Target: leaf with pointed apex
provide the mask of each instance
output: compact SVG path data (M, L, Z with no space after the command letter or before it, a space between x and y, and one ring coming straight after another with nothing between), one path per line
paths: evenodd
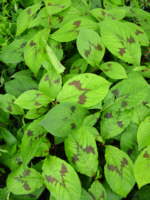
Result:
M106 62L100 65L99 67L106 75L112 79L123 79L127 78L127 75L125 70L121 64L116 62L110 61L108 62Z
M23 93L15 100L15 104L16 104L22 108L25 109L36 109L41 107L44 106L48 105L52 100L51 98L45 95L40 91L36 90L29 90Z
M51 64L54 68L56 71L56 72L60 73L64 72L65 68L64 67L60 62L54 52L52 48L51 47L47 45L46 47L47 57L48 55L48 60L49 60Z
M39 172L38 172L34 169L26 167L22 165L18 168L10 173L7 179L7 186L8 190L14 194L19 195L26 194L30 194L39 189L43 186L43 181L42 177Z
M50 0L44 0L48 14L51 15L57 14L58 13L66 9L71 5L71 1L69 0L54 0L56 1Z
M97 27L97 24L93 21L90 19L86 17L75 17L75 20L74 18L65 23L64 25L59 28L61 29L59 29L51 35L51 38L57 41L62 42L68 42L76 39L78 35L80 29L83 28L94 29L94 31Z
M17 33L15 34L19 35L25 31L29 26L32 20L35 13L40 9L41 5L41 3L38 3L33 5L29 7L28 7L20 12L18 17L17 20Z
M84 118L88 113L86 109L83 108L79 105L68 103L61 103L52 108L44 117L44 118L41 123L42 126L50 133L55 136L61 137L65 137L78 129L82 123Z
M107 93L110 85L111 84L102 77L91 73L85 73L83 74L77 75L67 81L64 85L62 89L59 94L58 93L57 100L60 102L69 102L76 103L88 108L97 104L101 101L103 100Z
M140 45L137 39L133 33L132 28L131 30L129 26L128 28L128 23L114 20L109 20L107 19L100 23L100 31L102 36L102 40L104 44L109 51L117 57L128 63L130 63L136 65L140 65L141 56L141 52Z
M137 135L137 140L139 148L140 149L144 147L146 147L150 145L150 116L149 116L145 118L140 124L138 128Z
M149 146L143 150L139 155L136 160L134 166L134 172L135 178L139 188L140 188L145 185L150 183L150 175L149 171L150 161L150 146Z
M81 186L79 178L72 166L70 165L65 161L57 157L53 156L50 156L44 160L43 168L42 169L43 173L42 173L44 180L46 186L48 190L52 193L53 197L57 200L60 200L63 196L63 200L71 200L69 199L76 200L80 200L81 192Z
M33 75L37 75L42 65L45 60L46 54L45 56L45 52L46 42L48 38L49 31L48 29L44 29L39 31L28 41L28 42L25 48L24 49L24 57L26 65L30 68L29 69L35 74Z
M81 126L81 128L80 128L66 138L64 142L65 146L65 152L69 161L74 167L77 171L87 176L91 176L91 177L95 175L98 168L98 152L97 150L95 138L88 128ZM93 164L88 166L89 162Z
M94 200L106 200L107 199L107 195L105 189L102 184L98 181L96 181L98 180L94 181L88 190L89 194L93 197Z
M102 115L102 117L100 123L101 134L103 138L107 139L112 138L118 135L126 129L129 124L132 118L132 110L127 109L123 110L120 109L120 105L117 101L117 103L111 105L110 107L106 108Z
M0 94L0 107L4 112L9 113L13 115L20 115L24 114L24 112L22 108L14 103L16 99L15 96L14 96L10 94Z
M60 90L61 90L62 84L62 80L61 75L56 72L55 70L51 70L51 72L48 72L44 74L39 84L39 90L49 97L54 100L57 96Z
M28 164L31 160L32 158L37 157L43 157L48 155L49 153L50 143L48 139L46 139L46 135L47 131L40 125L41 119L36 119L38 120L35 120L31 123L29 125L25 130L24 135L23 135L20 147L20 153L23 159L23 163L26 164ZM30 148L30 152L29 150Z
M124 152L113 146L110 146L110 145L106 147L105 156L106 161L105 168L105 177L109 185L114 192L123 197L126 197L134 186L135 182L133 171L133 164L131 160L128 155Z
M104 55L105 51L105 49L100 36L99 37L98 33L92 30L88 29L81 29L81 31L79 33L77 40L77 46L78 50L81 55L88 63L94 67L98 66L100 63Z

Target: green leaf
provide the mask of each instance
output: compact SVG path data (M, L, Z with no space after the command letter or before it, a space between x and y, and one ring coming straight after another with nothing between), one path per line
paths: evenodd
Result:
M23 62L23 49L26 42L24 39L17 39L15 40L11 43L8 45L3 47L0 51L0 61L5 63L8 64L17 64L21 62L22 60Z
M98 66L100 63L104 55L105 51L105 49L100 37L95 31L88 29L81 29L81 31L79 33L77 40L77 46L78 50L81 55L88 63L94 67Z
M33 18L33 17L38 10L40 9L41 5L41 3L36 3L38 4L34 4L33 6L28 7L20 12L18 17L17 20L17 33L15 34L19 35L25 31L29 26Z
M57 73L53 70L51 72L47 73L44 74L39 84L39 90L49 97L54 100L57 96L60 90L61 90L62 84L62 80L61 75Z
M55 136L61 137L65 137L78 129L82 123L82 122L84 118L88 112L83 108L81 106L69 103L61 103L52 108L45 116L41 123L42 126L50 133Z
M84 73L87 69L88 63L86 62L87 61L81 58L77 58L79 59L75 59L75 61L71 64L70 73L73 74L77 74Z
M89 193L93 198L93 199L98 200L106 200L107 199L107 195L105 189L102 184L98 181L94 181L88 191Z
M13 95L9 94L0 94L0 108L4 111L14 115L22 115L24 113L21 107L15 104L15 101L16 99Z
M121 197L114 192L112 190L106 181L105 180L104 185L107 195L107 200L120 200L123 198Z
M65 68L64 67L59 61L57 57L51 47L47 45L46 48L47 53L48 57L49 60L52 65L56 71L56 72L60 73L64 72Z
M79 178L74 169L68 163L61 159L57 157L53 156L50 156L46 159L45 160L43 166L43 176L45 184L48 189L52 194L55 198L57 200L61 200L59 199L63 198L63 200L71 200L69 199L76 200L80 200L81 192L81 186Z
M119 103L117 101L116 103L111 105L110 107L106 108L102 115L101 122L100 120L100 125L101 133L103 138L106 139L112 138L118 135L125 130L125 129L129 124L131 120L132 116L132 110L131 110L124 108L126 110L121 110L121 107ZM119 102L123 102L125 101L121 101Z
M41 67L41 66L45 60L45 52L46 42L48 38L49 31L48 29L44 29L40 31L39 31L32 37L31 38L28 42L25 48L24 49L24 57L26 65L27 65L32 72L36 75Z
M39 173L35 170L34 169L22 166L21 166L9 174L8 178L7 179L7 186L8 190L14 194L18 195L25 194L29 194L33 192L37 189L40 189L42 187L43 183L42 177L41 177L40 173Z
M103 100L107 93L110 85L111 84L102 77L91 73L85 73L83 74L77 75L67 81L64 85L62 89L58 95L57 100L60 102L68 102L77 103L81 105L83 105L83 107L88 107L88 108L97 104L101 101Z
M100 112L96 112L96 113L89 115L86 117L85 118L83 122L83 125L89 127L91 127L95 125L95 124L98 120L100 116Z
M121 64L116 62L110 61L108 62L104 62L106 63L101 64L99 68L109 77L112 79L123 79L127 78L127 75L125 70Z
M130 124L121 135L120 142L120 146L123 151L129 154L132 159L134 156L134 159L137 155L137 132L138 126L136 124L132 123L130 123Z
M113 191L119 195L123 197L126 197L129 193L133 187L135 183L135 181L133 173L133 164L127 154L115 147L110 145L106 147L105 156L106 161L105 170L105 176L108 183Z
M143 150L139 155L136 160L134 166L134 172L135 178L139 188L140 188L145 185L150 183L149 164L150 166L150 146L149 146Z
M129 109L141 105L142 102L142 105L144 101L149 102L149 96L150 88L149 86L142 76L137 72L131 72L128 74L128 78L119 82L112 87L109 94L111 97L107 99L108 103L108 105L107 106L113 103L117 103L119 99L120 101L120 108L123 109ZM130 84L130 88L129 86Z
M23 93L16 99L15 104L16 104L22 108L25 109L36 109L41 107L44 106L48 105L52 100L52 99L45 95L40 91L36 90L29 90Z
M22 70L22 71L16 73L12 76L13 80L12 80L5 82L5 88L6 92L13 95L17 97L22 93L28 90L35 89L39 88L38 87L38 85L36 81L32 79L32 77L30 71L26 70Z
M69 161L76 170L81 173L88 176L92 176L91 177L95 175L98 169L98 155L95 138L91 133L89 129L83 126L77 130L73 133L68 136L65 140L64 145L65 143L65 152ZM93 164L88 166L89 162Z
M52 15L56 14L64 10L70 6L71 5L71 1L69 0L55 0L55 2L52 0L44 0L48 14L51 15Z
M92 198L88 192L84 189L83 188L81 192L81 196L80 200L92 200Z
M143 46L149 46L149 40L147 35L141 27L133 23L127 22L126 23L126 24L130 29L133 33L138 42Z
M98 8L93 9L90 11L93 16L99 21L109 18L107 19L113 19L113 20L115 19L120 20L124 18L126 14L126 13L129 9L126 7L119 7L115 8L115 7L110 9L106 9Z
M35 119L43 115L48 109L48 107L40 107L40 108L28 110L24 117L27 119Z
M31 160L32 158L37 157L44 157L48 155L49 153L50 143L48 139L46 139L46 135L47 131L40 125L41 119L36 119L38 120L35 120L31 123L30 124L26 129L22 138L21 144L20 147L21 155L23 159L23 163L26 164L28 164ZM30 148L30 152L29 150Z
M79 30L82 28L93 29L95 30L97 28L97 24L95 22L88 18L84 17L75 17L75 20L74 18L70 20L70 21L66 23L59 29L51 35L51 38L57 41L62 42L68 42L76 39L78 35Z
M149 133L150 127L150 116L149 116L145 118L140 124L138 128L137 135L137 140L139 148L140 149L144 147L146 147L150 145L150 131Z
M141 51L139 43L135 35L128 25L128 23L125 23L113 20L104 20L104 21L100 23L100 29L102 37L102 40L104 44L112 54L126 62L129 63L136 65L140 65L141 55Z

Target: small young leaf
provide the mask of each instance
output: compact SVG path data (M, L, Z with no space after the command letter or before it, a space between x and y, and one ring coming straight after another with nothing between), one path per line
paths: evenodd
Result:
M125 70L122 65L116 62L110 61L102 64L101 64L99 68L109 77L112 79L123 79L127 78L127 75Z
M105 189L102 184L98 181L94 181L88 190L89 194L93 197L94 200L107 200L107 195Z

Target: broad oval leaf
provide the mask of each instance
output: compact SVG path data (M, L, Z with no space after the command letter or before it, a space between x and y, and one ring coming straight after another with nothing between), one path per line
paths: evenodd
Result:
M94 67L98 66L104 55L105 51L105 49L100 37L95 31L88 29L81 29L81 31L79 33L77 40L77 46L78 50L81 55L88 63Z
M135 183L135 181L133 171L133 164L128 155L124 152L113 146L110 146L110 145L106 147L105 155L106 163L104 171L105 169L105 176L108 183L113 191L119 195L123 197L126 197L133 187Z
M140 149L142 148L150 145L150 116L146 117L144 121L141 122L138 128L137 134L137 138L139 149Z
M100 29L102 37L102 40L104 44L109 51L116 56L126 62L136 65L140 65L141 56L141 52L140 45L135 35L130 27L128 27L128 24L121 22L113 20L104 20L104 21L100 23Z
M140 188L145 185L150 183L150 175L149 171L150 161L150 146L149 146L143 150L139 155L136 160L134 166L134 172L135 178L139 188Z
M58 200L62 199L65 200L71 200L69 199L76 200L80 200L81 192L81 186L79 178L72 166L70 165L65 161L57 157L53 156L49 156L48 158L44 160L43 169L43 176L45 184L48 189L52 194L55 199Z
M102 77L91 73L85 73L83 74L77 75L67 81L64 85L62 89L58 95L57 100L60 102L70 102L79 104L83 106L84 107L90 107L95 105L99 103L103 100L107 93L110 85L111 84Z
M14 194L18 195L27 194L33 193L35 190L40 189L43 185L43 181L42 177L39 172L38 172L34 169L22 166L21 166L15 170L9 174L9 175L7 179L7 186L8 190Z
M16 104L22 108L27 109L34 109L39 108L46 105L52 101L52 99L45 95L40 91L36 90L29 90L23 93L16 99L15 104Z
M109 77L112 79L123 79L127 78L127 75L125 70L123 66L119 63L111 61L101 64L99 68Z
M87 128L83 126L81 128L77 130L73 133L68 136L65 140L64 145L65 143L65 152L69 161L74 167L77 171L88 176L93 176L96 174L98 167L98 152L97 150L95 138L88 128ZM89 163L92 163L90 166Z
M78 105L73 104L69 103L61 103L52 108L45 116L41 123L42 126L50 133L55 136L61 137L65 137L78 129L81 125L84 118L88 113L87 110Z

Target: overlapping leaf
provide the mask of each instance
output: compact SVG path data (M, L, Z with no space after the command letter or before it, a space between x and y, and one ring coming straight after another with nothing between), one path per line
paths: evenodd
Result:
M81 29L81 31L79 33L77 40L77 46L78 50L81 55L88 63L94 67L98 66L104 55L105 51L105 49L101 39L99 35L95 31L88 29Z
M133 164L127 154L117 148L113 146L107 146L106 148L105 157L106 161L105 170L105 176L108 183L114 192L123 197L126 197L133 187L135 183L135 181L133 171Z
M81 128L77 130L73 133L68 136L66 140L65 138L65 152L67 156L69 161L74 167L79 172L88 176L93 176L95 175L98 168L98 153L96 145L95 138L92 134L89 129L83 126L81 126ZM89 162L93 164L88 166Z
M64 85L62 89L58 95L57 100L60 102L69 102L76 103L82 105L84 106L82 107L90 107L95 105L99 103L103 100L107 93L110 85L110 83L100 76L90 73L85 73L83 74L82 74L75 76L67 81Z
M63 200L71 200L69 199L76 200L80 200L81 192L81 186L79 178L74 169L68 163L61 159L57 157L53 156L50 156L46 159L45 160L43 166L43 176L45 184L48 189L56 200L61 200L59 199L63 198Z

